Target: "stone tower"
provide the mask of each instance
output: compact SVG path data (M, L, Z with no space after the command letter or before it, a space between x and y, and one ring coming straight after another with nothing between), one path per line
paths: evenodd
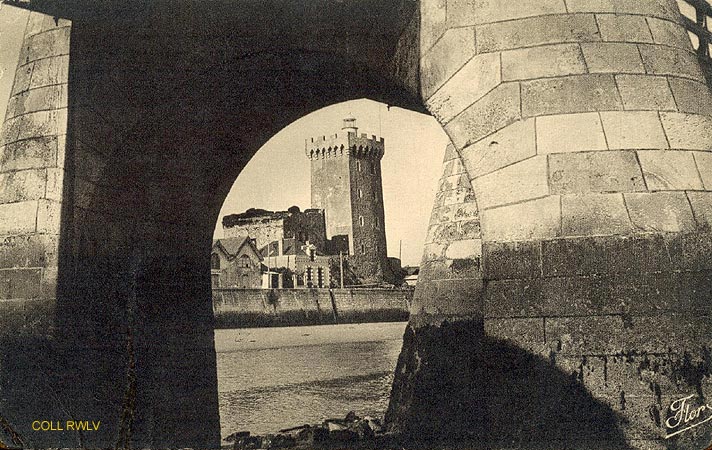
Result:
M384 222L384 212L380 161L384 154L384 139L358 133L354 117L344 119L341 133L313 138L306 143L306 153L311 162L311 207L325 210L327 240L331 240L335 252L345 248L347 241L350 265L356 275L364 282L379 282L388 277L386 240Z

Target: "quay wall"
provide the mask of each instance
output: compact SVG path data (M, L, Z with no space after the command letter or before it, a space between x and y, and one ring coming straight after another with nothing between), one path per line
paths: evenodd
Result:
M214 288L212 292L213 296L213 306L216 322L216 328L235 328L343 323L397 321L407 320L414 290L388 289L256 289Z

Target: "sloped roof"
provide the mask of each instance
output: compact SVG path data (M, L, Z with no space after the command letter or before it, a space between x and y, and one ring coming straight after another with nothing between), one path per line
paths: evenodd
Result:
M249 245L253 248L254 252L261 256L257 250L253 242L249 236L245 236L243 237L238 237L226 238L218 239L214 241L213 246L219 245L222 249L228 256L232 257L236 256L244 245Z

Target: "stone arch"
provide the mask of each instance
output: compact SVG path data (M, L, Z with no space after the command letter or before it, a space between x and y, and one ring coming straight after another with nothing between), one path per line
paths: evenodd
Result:
M21 172L33 190L15 190L1 207L16 222L1 222L8 256L3 257L3 309L0 414L34 446L57 445L56 437L31 432L30 422L50 411L59 419L80 413L101 419L104 429L90 436L62 435L63 445L109 446L118 445L216 447L219 443L209 271L209 243L220 206L240 168L273 133L307 112L338 101L364 97L433 113L453 141L434 215L435 236L425 252L425 261L388 414L389 427L408 435L421 428L432 439L469 434L493 443L501 435L515 442L546 446L560 437L566 446L587 446L606 438L611 446L660 445L665 430L655 420L679 391L709 395L710 222L709 165L709 95L673 0L617 2L547 0L509 7L499 2L370 2L366 9L325 1L303 9L290 3L263 2L235 11L228 3L184 1L169 15L158 6L67 6L31 15L3 136L2 174ZM494 408L524 384L542 386L552 379L565 395L557 399L602 420L535 424L540 432L531 434L526 419L507 424ZM86 255L78 243L82 232L102 237L95 252ZM710 437L702 431L682 437L680 445ZM626 21L642 34L615 35ZM590 423L611 425L607 433L592 435ZM480 227L464 219L476 204ZM72 384L77 374L97 374L80 386ZM680 346L670 349L671 334Z

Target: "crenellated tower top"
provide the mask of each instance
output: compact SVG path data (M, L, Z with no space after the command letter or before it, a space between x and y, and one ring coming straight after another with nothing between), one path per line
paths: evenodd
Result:
M355 124L356 119L351 116L349 116L343 120L342 132L329 135L314 137L305 141L305 154L310 160L337 157L345 155L352 155L358 158L373 158L379 161L384 155L384 138L373 135L369 136L365 133L358 134L358 129Z

